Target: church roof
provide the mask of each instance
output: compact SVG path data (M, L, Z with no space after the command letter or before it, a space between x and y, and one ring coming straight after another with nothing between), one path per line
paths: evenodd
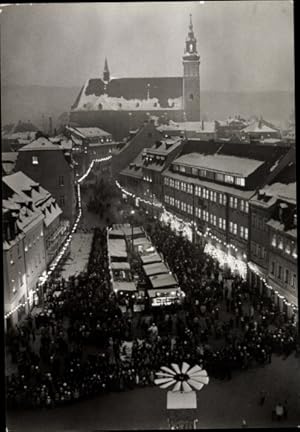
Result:
M89 79L85 85L81 90L72 108L73 110L98 109L101 102L103 109L120 109L119 102L124 110L139 110L144 109L148 110L161 109L182 109L183 81L183 77L157 77L155 78L122 78L112 79L106 86L102 79Z

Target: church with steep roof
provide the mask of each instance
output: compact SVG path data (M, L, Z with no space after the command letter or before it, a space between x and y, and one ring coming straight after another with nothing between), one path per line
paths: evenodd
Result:
M190 14L189 30L185 43L184 54L182 59L183 65L183 77L156 77L134 78L111 78L107 59L106 58L102 78L90 78L81 89L71 109L70 116L70 124L76 127L99 127L109 132L117 139L121 139L128 135L129 131L139 128L146 121L153 117L160 124L167 124L170 120L178 122L189 121L200 121L200 57L197 51L197 40L194 34L192 19Z

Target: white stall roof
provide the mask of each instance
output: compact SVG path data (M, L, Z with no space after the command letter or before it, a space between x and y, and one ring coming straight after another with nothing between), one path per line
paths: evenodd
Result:
M134 282L120 281L113 281L113 287L114 291L136 291L137 289L137 288Z
M112 270L130 270L130 266L128 262L112 262L111 265Z
M149 255L145 255L141 256L141 257L143 264L156 263L161 262L162 260L161 256L156 252L150 254Z
M153 263L142 266L147 276L150 276L160 274L169 273L169 270L166 265L162 262L158 263Z
M169 288L151 289L147 290L149 297L153 298L157 296L158 292L160 295L160 297L166 296L171 297L176 297L176 292L180 292L181 291L179 287L171 287L173 288Z
M167 394L167 409L171 410L182 409L196 409L197 407L196 393L195 391L187 392L188 393L182 392L178 392L168 391Z
M118 229L114 229L110 231L109 232L109 237L116 237L116 236L120 237L124 237L125 235L123 231Z
M139 236L143 235L144 237L144 232L141 227L133 227L133 235L135 236L139 235ZM124 227L122 230L125 235L129 237L132 236L132 227Z
M149 277L152 285L154 289L159 288L166 287L177 286L178 285L176 280L172 274L168 273L166 274L161 274Z
M115 257L127 257L126 244L125 240L121 239L109 239L108 244L108 252L110 256Z

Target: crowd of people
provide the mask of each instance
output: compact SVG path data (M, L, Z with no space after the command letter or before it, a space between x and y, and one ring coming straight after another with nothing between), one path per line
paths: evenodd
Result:
M176 236L168 226L163 226L157 222L146 228L154 245L164 257L186 295L183 303L177 303L167 307L154 308L149 312L139 313L134 320L132 310L134 300L128 303L127 312L122 312L116 296L111 289L108 265L106 229L95 228L93 242L87 271L68 280L55 278L45 286L45 308L41 313L28 317L18 326L9 330L6 341L13 363L17 365L17 372L7 377L7 402L9 407L52 407L111 391L122 391L140 386L154 385L155 373L163 365L185 361L191 364L200 364L207 370L209 375L219 379L231 379L232 372L272 362L272 352L287 356L296 348L296 331L291 321L279 311L269 298L262 299L246 282L226 271L222 271L213 259L205 255L201 246L193 245L181 236ZM129 354L124 347L124 340L130 345Z

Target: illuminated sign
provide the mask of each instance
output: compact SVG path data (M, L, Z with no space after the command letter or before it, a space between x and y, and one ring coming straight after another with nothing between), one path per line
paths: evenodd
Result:
M152 300L152 306L157 306L170 305L174 303L175 298L173 297L157 297Z

